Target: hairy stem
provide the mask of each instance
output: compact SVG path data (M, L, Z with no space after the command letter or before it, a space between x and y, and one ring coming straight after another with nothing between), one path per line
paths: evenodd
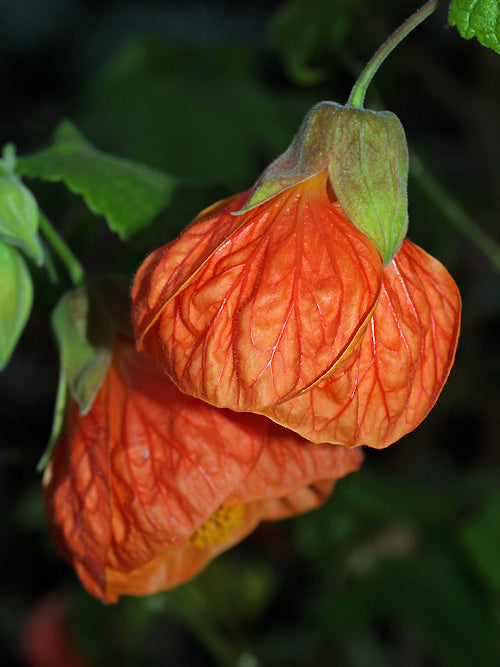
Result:
M397 29L389 37L379 48L365 67L358 78L350 94L347 105L357 108L363 108L364 98L369 84L380 66L392 51L411 31L428 17L439 5L443 4L446 0L430 0L425 4L411 16Z

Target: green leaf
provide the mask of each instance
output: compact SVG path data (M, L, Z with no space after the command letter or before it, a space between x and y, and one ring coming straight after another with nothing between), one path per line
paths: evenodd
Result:
M128 239L132 234L148 226L158 213L169 204L177 183L175 179L161 172L131 161L115 157L99 151L92 146L70 122L66 121L61 124L56 133L54 145L36 154L18 159L18 171L24 175L51 181L63 181L72 192L82 195L89 208L95 213L105 217L111 230L117 233L123 241Z
M88 289L79 289L64 295L53 312L52 323L59 346L61 367L72 395L78 404L83 415L89 410L106 374L112 355L112 348L116 331L101 301L91 297Z
M463 531L462 538L464 545L481 572L494 588L500 589L500 494L496 494L491 499L480 516Z
M456 26L461 36L467 40L475 36L483 46L490 48L500 54L500 0L453 0L450 6L448 19L450 24Z
M18 251L0 240L0 291L1 295L0 304L0 371L4 368L8 362L25 325L31 311L33 296L33 289L31 277L24 260Z
M29 256L40 266L44 260L43 249L38 235L39 213L37 204L32 194L23 184L13 171L15 164L15 157L11 146L6 146L4 150L4 159L0 161L0 238L12 245L16 246Z

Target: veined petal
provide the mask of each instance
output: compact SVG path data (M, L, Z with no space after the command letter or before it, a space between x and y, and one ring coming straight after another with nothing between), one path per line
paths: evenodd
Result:
M243 217L231 215L248 199L249 191L216 203L201 212L178 239L161 247L149 255L139 268L132 288L134 326L140 342L157 319L165 304L192 279L210 256L244 221Z
M362 450L357 448L351 449L339 445L323 444L313 444L295 433L270 422L268 437L255 466L234 492L225 500L226 504L246 503L257 500L274 499L293 493L299 489L324 480L336 480L359 468L363 460Z
M325 479L305 487L298 488L293 492L281 498L268 498L258 502L262 513L261 520L279 520L284 519L302 514L317 508L326 501L331 493L336 482L336 480Z
M72 562L87 590L107 600L107 569L125 572L142 567L165 550L185 542L220 505L254 466L266 438L267 422L264 418L215 409L180 393L156 366L136 352L131 341L123 338L118 342L105 380L88 413L82 416L74 402L70 402L65 435L58 444L44 476L44 494L48 521L60 549Z
M308 486L299 488L286 496L255 501L245 505L241 521L230 527L228 538L224 541L207 544L201 548L191 541L163 553L142 567L126 573L110 568L106 570L107 587L106 602L116 602L121 595L147 595L170 589L192 578L219 554L229 549L253 531L261 521L282 519L298 515L316 508L328 498L334 486L334 480L325 480Z
M140 347L157 362L183 391L217 406L244 411L261 411L294 396L320 380L357 344L373 312L381 289L382 261L375 247L344 215L338 203L330 201L327 191L327 173L321 172L235 219L242 219L211 254L201 262L198 251L201 236L213 239L214 229L227 227L228 208L224 208L213 218L191 226L177 241L153 254L141 268L134 283L133 295L136 331ZM242 207L237 197L230 206L236 211ZM177 279L180 271L186 277L182 286ZM191 255L196 257L191 270Z
M412 430L423 420L435 403L447 378L453 362L459 333L461 303L458 288L444 267L419 247L405 240L400 250L384 271L382 292L374 314L361 344L335 372L309 391L266 412L268 416L314 442L330 442L350 446L368 445L377 448L386 447Z

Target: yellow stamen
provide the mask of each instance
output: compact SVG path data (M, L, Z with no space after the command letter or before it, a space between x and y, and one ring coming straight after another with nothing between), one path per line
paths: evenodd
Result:
M222 505L214 512L210 518L203 523L188 541L196 547L202 549L209 545L216 543L224 543L230 540L231 534L231 528L240 524L244 514L245 509L244 505Z

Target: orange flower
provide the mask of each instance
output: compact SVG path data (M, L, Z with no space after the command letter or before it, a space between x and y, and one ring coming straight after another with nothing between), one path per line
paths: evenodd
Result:
M378 303L362 340L342 364L311 390L265 411L268 416L314 442L325 441L354 446L362 444L376 448L386 447L413 429L423 420L435 403L446 380L453 362L459 331L460 296L457 287L444 267L436 260L408 240L404 240L401 248L392 261L383 271L383 283Z
M346 217L330 186L326 169L297 183L250 210L238 214L252 195L250 191L218 204L201 213L179 238L152 253L139 269L132 288L134 322L139 348L156 361L182 391L218 407L263 414L315 442L385 447L416 427L433 406L447 378L454 356L459 330L460 295L445 267L407 240L385 268L376 246Z
M181 393L154 364L135 351L132 340L119 336L103 383L89 411L81 416L77 404L70 399L65 430L44 473L44 497L47 520L59 550L72 563L87 591L107 602L115 602L122 594L143 595L171 588L193 576L217 555L250 533L260 521L293 516L318 506L329 495L335 480L358 468L362 458L360 451L325 445L313 445L262 417L219 410Z

